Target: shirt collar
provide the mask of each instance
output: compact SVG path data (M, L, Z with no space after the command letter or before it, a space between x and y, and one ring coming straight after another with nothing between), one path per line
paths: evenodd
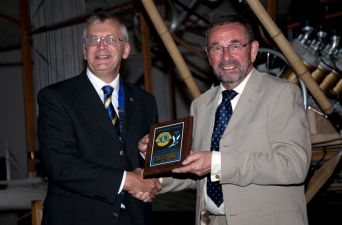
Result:
M251 75L252 71L252 69L250 72L245 78L238 86L233 89L235 91L239 94L243 94L242 93ZM220 90L221 92L225 90L226 90L222 84L221 82L220 85Z
M119 84L119 80L120 74L118 74L116 78L111 82L110 83L106 83L90 71L88 67L86 73L88 78L94 87L99 96L100 96L101 100L103 100L103 96L104 96L102 89L103 86L108 85L112 86L114 89L112 95L112 99L114 99L114 101L118 98Z

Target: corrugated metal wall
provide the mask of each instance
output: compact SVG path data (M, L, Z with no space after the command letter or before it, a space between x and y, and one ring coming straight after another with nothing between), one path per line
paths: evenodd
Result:
M36 93L43 87L79 74L84 69L84 63L82 49L82 44L83 24L79 24L55 30L33 35L32 53L33 65L33 75L35 82L35 89ZM31 19L33 30L44 26L48 26L85 14L86 8L84 0L50 0L46 1L36 0L31 0Z

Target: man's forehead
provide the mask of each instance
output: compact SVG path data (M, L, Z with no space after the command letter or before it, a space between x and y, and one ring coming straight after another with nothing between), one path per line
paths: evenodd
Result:
M209 43L216 42L224 42L235 43L243 41L246 37L243 27L240 29L236 27L232 26L226 27L228 26L222 26L212 29L208 36L208 39Z
M234 32L245 33L246 31L244 27L244 26L239 23L235 23L235 22L233 23L217 25L213 27L209 30L209 35L213 33L220 32Z

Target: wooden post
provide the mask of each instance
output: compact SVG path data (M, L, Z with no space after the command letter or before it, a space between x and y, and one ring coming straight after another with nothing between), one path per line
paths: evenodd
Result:
M277 0L268 0L267 3L267 11L272 19L275 21L276 21L277 5Z
M28 149L28 168L30 177L35 173L35 142L36 138L35 131L35 102L33 96L33 85L31 57L31 46L30 48L31 38L27 34L29 30L29 21L30 21L28 13L28 0L20 0L20 18L21 40L22 53L23 67L23 78L24 100L25 116L27 151Z
M190 70L189 70L174 41L171 36L171 35L161 17L153 1L154 0L141 0L147 12L157 31L164 44L167 49L177 68L178 69L183 80L189 89L191 93L193 98L198 97L201 93L191 74Z
M305 193L306 198L306 202L309 203L311 200L326 182L331 176L335 170L335 169L339 162L340 161L342 152L340 150L335 156L331 158L322 165L314 174L310 179L307 185L307 187Z
M41 200L35 200L31 202L31 207L32 217L31 215L32 221L32 225L41 225L43 212L43 201Z
M142 46L142 53L144 68L144 84L145 90L151 93L153 93L152 80L151 75L152 77L152 67L150 49L151 48L150 44L150 40L149 29L148 27L143 13L139 13L140 21L141 38Z

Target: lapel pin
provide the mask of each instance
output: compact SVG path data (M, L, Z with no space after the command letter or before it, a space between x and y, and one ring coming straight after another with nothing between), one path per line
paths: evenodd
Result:
M131 97L129 98L130 102L133 102L133 98Z

